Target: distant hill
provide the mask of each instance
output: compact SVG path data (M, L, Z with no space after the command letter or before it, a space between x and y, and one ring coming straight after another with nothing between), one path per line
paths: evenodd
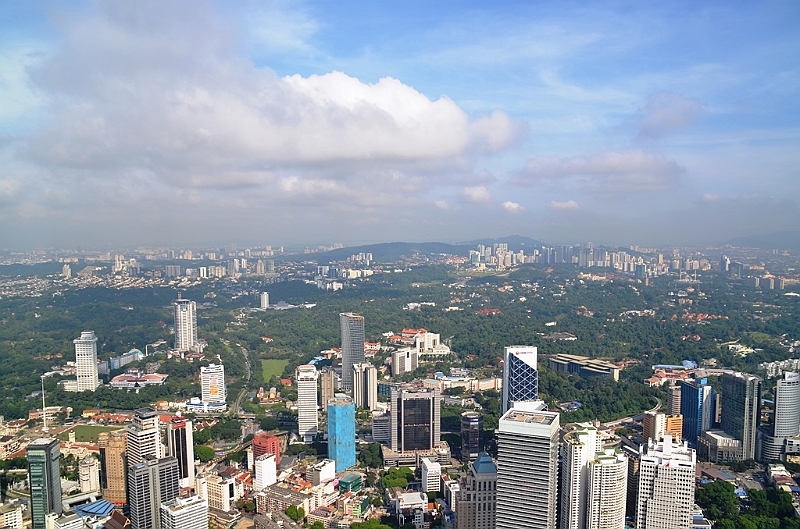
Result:
M481 239L462 243L473 248L478 245L490 246L497 243L507 243L510 249L517 250L547 246L545 243L525 236L513 235L504 237Z
M732 246L747 247L763 249L774 249L781 250L786 249L800 251L800 231L781 231L766 234L747 237L740 237L732 238L724 243Z
M404 242L391 242L342 248L326 252L310 254L291 256L290 260L297 261L307 259L312 259L321 263L331 261L342 261L355 254L362 253L372 253L374 262L387 262L396 261L404 257L409 257L415 254L439 254L443 253L466 256L473 246L465 244L457 245L435 242L410 243Z

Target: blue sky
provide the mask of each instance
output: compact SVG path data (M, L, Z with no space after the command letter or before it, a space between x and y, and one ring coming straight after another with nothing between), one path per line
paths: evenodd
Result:
M361 243L397 240L457 241L515 233L555 243L656 244L713 244L731 237L796 229L800 208L800 5L796 2L669 2L301 2L252 2L5 2L0 11L0 247L84 245L90 246Z

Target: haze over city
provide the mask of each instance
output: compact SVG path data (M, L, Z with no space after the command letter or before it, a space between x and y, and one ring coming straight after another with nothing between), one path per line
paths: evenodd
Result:
M347 2L70 2L0 3L0 247L99 245L330 242L354 244L396 240L460 241L518 233L552 243L713 244L735 237L796 229L799 218L800 93L800 6L797 2L644 4L632 2L572 3L514 2L377 3Z

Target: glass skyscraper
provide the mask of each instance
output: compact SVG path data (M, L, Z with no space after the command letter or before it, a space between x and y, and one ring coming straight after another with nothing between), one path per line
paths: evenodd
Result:
M50 513L62 513L62 494L60 476L60 448L58 439L42 438L32 441L27 447L27 456L29 471L31 516L33 529L46 529L46 516Z
M683 438L691 447L696 448L698 439L704 431L711 429L714 421L716 396L714 389L709 385L706 378L680 382L681 390L681 414L683 418Z
M514 402L531 401L538 401L537 347L527 346L510 346L504 348L503 387L501 413L505 413L512 407Z
M328 457L335 461L335 468L337 473L356 465L356 453L355 442L356 438L355 425L355 405L350 397L336 397L328 400Z
M353 388L353 366L365 362L365 356L364 346L365 336L365 328L363 316L352 313L340 313L341 346L342 350L342 388L347 394L352 394Z

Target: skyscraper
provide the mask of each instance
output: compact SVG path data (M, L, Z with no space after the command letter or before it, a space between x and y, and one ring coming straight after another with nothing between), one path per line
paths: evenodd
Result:
M264 310L268 309L270 305L269 300L269 293L267 292L262 292L260 296L260 307L263 311Z
M201 388L201 398L203 406L208 410L223 411L227 408L227 393L226 389L224 365L211 364L200 368Z
M693 525L692 511L694 502L696 452L685 444L681 445L674 443L670 435L665 435L663 441L659 442L652 441L640 447L639 468L639 479L636 515L636 527L650 529L692 529Z
M255 434L252 443L253 455L254 459L267 454L271 454L275 456L275 463L279 468L280 464L281 444L279 438L266 432L261 431Z
M342 358L342 385L343 389L346 393L351 394L353 389L353 365L365 362L364 344L365 340L365 328L363 316L352 313L340 313L340 319Z
M27 447L27 456L29 471L30 495L30 504L32 524L32 529L46 529L46 518L49 513L61 514L62 510L62 494L60 476L60 448L58 439L40 438L29 443Z
M197 343L196 302L178 297L179 298L173 303L174 315L175 349L179 351L190 351L194 349Z
M589 471L588 476L586 508L586 529L620 529L625 527L625 520L627 485L628 460L622 450L612 448L608 448L597 453L594 458L588 464Z
M98 443L100 455L100 485L103 498L118 505L126 504L126 457L127 435L124 429L111 432L101 432L98 436Z
M497 504L496 529L554 529L556 525L556 515L558 480L558 457L559 413L546 411L531 411L512 408L500 418L498 436L497 483Z
M126 456L128 468L141 462L147 457L157 458L161 456L161 444L159 430L159 416L158 412L150 408L142 408L134 411L134 415L132 423L125 430L127 435L126 444Z
M75 351L75 363L77 378L77 392L94 391L99 385L97 362L97 339L93 331L82 331L80 338L73 340Z
M672 435L673 439L677 439L681 438L683 429L683 418L680 414L676 415L669 415L653 410L644 412L643 417L643 439L645 443L650 439L659 440L667 433Z
M537 347L527 346L509 346L504 348L503 387L501 410L501 414L507 412L516 401L534 401L538 399Z
M342 472L356 464L356 449L355 444L356 438L355 405L349 397L343 396L328 400L328 457L335 461L336 472Z
M155 529L161 527L161 504L166 503L178 497L179 491L179 480L178 461L174 457L156 458L148 455L142 461L129 467L127 479L128 487L128 502L130 513L131 529Z
M441 398L438 389L425 389L417 391L411 391L392 387L391 393L390 448L396 452L402 452L418 450L429 450L439 445L440 441L440 412Z
M255 458L254 463L254 468L255 478L254 482L255 492L261 492L264 488L276 483L277 479L276 477L277 473L276 458L274 454L268 453Z
M683 418L683 439L687 441L691 447L696 447L698 439L703 432L712 428L714 420L716 399L714 390L708 383L707 378L703 378L680 382L681 392L681 414Z
M167 439L168 455L174 457L178 460L179 478L179 483L181 487L189 487L193 486L195 477L193 431L192 422L184 417L173 417L167 427Z
M460 428L461 438L461 460L465 462L472 461L477 457L483 448L482 443L483 416L481 413L473 411L466 411L461 414L461 424Z
M327 412L327 406L328 400L334 397L336 388L336 375L334 369L330 366L326 366L320 371L321 387L321 404L323 412Z
M318 372L315 366L309 364L296 367L296 378L298 389L298 399L297 403L298 415L298 423L299 435L303 438L306 443L312 442L317 434L318 428L317 387Z
M775 391L775 404L774 421L772 427L763 427L759 433L759 456L758 461L766 463L775 460L783 460L786 453L786 443L788 438L797 437L800 432L800 374L792 372L785 372L783 379L778 380Z
M161 504L160 508L161 512L161 525L156 529L206 529L209 527L208 514L208 504L206 500L196 496L191 496L184 498L177 497Z
M361 409L376 410L378 401L377 396L377 370L374 365L368 362L353 365L353 400L356 407Z
M470 465L466 475L461 481L459 489L455 494L453 505L453 509L456 513L456 529L494 529L496 521L497 493L497 484L498 474L496 465L487 453L480 453Z
M560 529L583 529L586 524L586 508L588 484L589 463L594 457L600 448L596 427L581 427L565 434L561 446L561 458L562 464L561 473L559 521L558 525Z
M742 459L756 459L756 443L757 429L760 418L761 392L761 379L755 375L736 373L724 373L722 379L722 408L721 429L731 436L742 441Z

